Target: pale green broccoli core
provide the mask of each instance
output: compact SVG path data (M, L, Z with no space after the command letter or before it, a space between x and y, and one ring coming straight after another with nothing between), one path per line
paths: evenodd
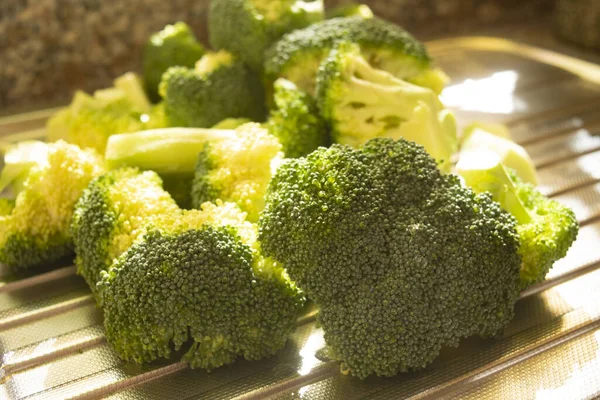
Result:
M454 141L456 128L452 114L445 112L441 103L433 91L409 83L396 78L386 72L372 68L362 56L349 59L345 65L343 89L339 96L341 104L334 111L338 134L336 138L337 142L357 147L367 140L377 137L387 137L397 139L402 137L422 145L436 160L447 162L454 150Z

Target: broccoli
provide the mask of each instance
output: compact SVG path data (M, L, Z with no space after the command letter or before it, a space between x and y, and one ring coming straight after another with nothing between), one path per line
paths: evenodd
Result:
M114 259L118 257L145 233L146 227L162 214L173 213L179 209L172 198L162 189L162 182L156 173L151 171L141 172L135 168L120 168L94 179L85 190L76 205L72 221L71 230L75 246L77 271L87 282L94 294L98 294L96 284L100 280L101 272L109 269Z
M498 156L502 164L515 171L520 178L526 182L536 185L538 181L536 171L533 162L525 149L511 140L507 128L500 126L478 124L467 127L463 135L463 141L460 147L461 154L477 152L492 152Z
M240 355L249 360L255 360L272 355L284 346L288 336L293 331L298 313L304 301L303 295L289 279L280 265L262 256L256 238L256 226L244 221L245 215L233 204L207 204L198 210L166 214L115 262L109 271L103 273L99 285L108 341L122 358L140 363L152 361L160 357L169 357L173 349L177 350L191 340L191 345L183 357L193 368L198 367L209 370L231 363Z
M456 123L453 114L445 109L434 92L398 79L386 72L371 67L362 56L358 45L342 41L323 62L319 69L317 80L317 101L323 117L330 122L333 141L355 147L375 137L387 137L395 139L402 137L422 145L436 160L448 167L450 159L457 146Z
M326 123L320 116L315 100L309 95L301 91L291 82L284 79L280 79L275 82L275 92L274 96L276 107L271 113L266 125L270 133L279 139L286 157L294 158L306 155L321 146L326 146L330 144Z
M26 142L17 144L10 148L5 156L5 166L2 173L0 193L6 185L11 184L14 199L3 199L0 215L0 262L16 271L28 269L44 265L50 266L73 254L73 244L69 226L76 201L91 180L102 173L104 168L101 158L96 152L59 141L50 145L40 142Z
M262 0L211 0L208 22L209 38L211 45L216 49L225 49L234 54L258 72L262 70L264 52L268 46L278 39L284 34L293 30L303 28L324 18L324 9L323 0L280 0L276 1Z
M138 77L134 74L129 73L115 79L115 87L96 91L93 97L81 91L75 93L73 100L69 106L59 111L48 120L47 127L47 136L50 141L64 140L82 147L91 147L103 154L107 140L112 134L132 132L149 128L162 126L164 122L161 106L152 106L146 97Z
M568 250L578 235L579 225L575 215L572 210L558 202L547 198L536 189L532 184L526 183L515 173L506 169L497 155L491 151L480 150L476 152L461 153L457 166L457 170L467 185L477 192L489 192L502 207L513 215L517 222L517 230L520 245L519 252L522 258L520 273L523 288L537 282L543 281L554 263L565 256Z
M277 139L257 124L251 123L237 128L235 138L212 142L208 142L199 155L192 187L192 204L196 209L204 202L218 199L238 204L241 209L248 213L248 220L255 222L264 205L264 195L273 171L282 160L281 146Z
M197 61L201 58L204 53L204 48L197 40L190 28L185 22L178 22L173 25L168 25L162 30L152 35L146 44L143 53L143 75L146 90L150 98L154 101L161 100L158 92L158 88L162 75L169 67L176 66L193 67Z
M359 16L363 18L373 18L374 14L368 5L364 4L351 3L347 3L333 8L326 11L326 16L328 19L340 17L348 17Z
M263 84L259 77L229 53L221 51L216 53L207 53L196 65L195 69L184 67L171 67L163 75L159 91L164 100L166 117L170 126L189 127L210 127L227 118L248 118L254 121L263 121L266 114Z
M514 219L486 194L476 194L470 189L462 187L457 176L441 174L434 161L420 145L401 139L378 138L368 142L358 150L342 145L318 149L305 158L292 159L280 166L270 183L266 197L266 204L259 221L259 238L264 254L284 264L290 276L321 309L318 318L324 331L324 337L334 359L341 361L341 371L362 378L372 375L390 376L402 371L423 368L437 357L442 346L456 346L461 338L473 335L491 336L502 330L511 319L520 288L518 242Z
M431 74L427 73L431 67L431 61L424 46L399 26L378 18L355 17L335 18L314 24L306 28L294 31L284 36L267 50L265 58L265 73L267 81L271 82L280 77L293 81L301 90L314 95L316 75L319 65L333 47L341 40L353 42L359 45L365 58L374 66L402 79L409 79L426 73L429 78L420 80L436 90L442 87L446 77L440 72Z

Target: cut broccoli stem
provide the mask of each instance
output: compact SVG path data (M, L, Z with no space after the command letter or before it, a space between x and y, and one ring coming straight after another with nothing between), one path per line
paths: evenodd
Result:
M234 138L236 133L232 130L226 130L195 128L166 128L138 132L130 134L114 135L110 137L105 156L108 167L112 169L124 166L131 166L149 170L153 170L160 174L167 174L184 173L193 174L199 153L203 148L205 143L209 141L213 142L228 138Z
M481 151L479 152L471 152L462 154L456 168L460 176L464 179L466 184L476 192L489 192L493 198L497 202L516 219L519 224L526 224L531 222L532 218L530 214L518 197L516 188L509 175L497 156L493 152Z

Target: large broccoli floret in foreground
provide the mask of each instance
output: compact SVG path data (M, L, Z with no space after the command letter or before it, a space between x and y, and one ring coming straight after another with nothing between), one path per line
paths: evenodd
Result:
M141 172L135 168L122 168L105 174L92 181L77 203L71 228L75 245L77 270L79 275L83 276L93 292L97 295L97 283L100 279L101 272L109 269L115 259L130 247L160 215L175 212L179 209L172 198L162 189L162 182L156 173L151 171Z
M162 30L152 35L146 44L143 55L143 73L146 90L152 100L157 101L161 98L158 94L158 88L162 75L169 67L176 66L193 67L197 61L201 58L204 53L204 48L197 40L190 28L185 22L178 22L172 25L168 25Z
M0 193L6 184L10 184L15 198L11 200L2 200L3 205L0 214L0 262L16 270L51 264L73 254L73 243L69 228L76 201L90 181L103 172L104 167L100 156L92 150L83 150L76 146L61 141L51 144L33 141L20 143L10 148L5 156L5 164L0 181Z
M259 124L251 123L238 127L233 138L210 142L205 145L198 158L192 190L192 204L196 209L204 202L218 199L238 204L241 209L248 213L248 219L253 222L258 219L258 215L264 206L264 195L272 174L282 160L281 146L276 137L270 135L266 129L261 128Z
M461 338L473 335L495 335L511 320L520 289L518 243L514 219L486 194L476 194L470 189L462 187L457 176L442 174L422 147L407 140L373 139L358 150L339 145L319 149L305 158L289 160L279 168L269 187L265 207L259 222L259 238L265 253L285 265L291 277L320 307L319 319L333 357L342 362L342 372L363 378L372 374L390 376L402 371L423 368L437 357L442 346L456 346Z
M328 146L330 142L326 123L320 116L315 100L309 95L301 91L291 82L284 79L278 79L274 85L275 90L274 97L276 109L272 111L265 126L271 134L277 137L282 145L283 151L286 157L293 158L307 155L321 146Z
M353 43L343 42L333 49L321 65L317 79L317 99L323 117L330 122L332 138L335 142L356 147L375 137L404 138L422 145L437 160L445 165L449 165L450 158L457 146L456 125L453 114L446 110L433 91L417 86L396 78L388 73L371 67L361 55L359 47Z
M324 18L323 0L211 0L208 24L210 44L216 49L225 49L234 54L257 71L262 70L264 51L268 46L287 32L307 26Z
M489 192L500 205L514 216L517 221L517 229L520 245L519 250L522 260L520 275L523 287L542 281L557 260L563 258L578 235L579 225L573 211L560 203L544 196L533 185L524 182L514 173L505 168L496 154L488 151L480 150L476 153L462 152L457 167L458 172L464 179L466 184L477 192Z
M170 126L181 127L210 127L227 118L246 118L256 121L263 121L266 114L264 92L263 86L259 76L250 70L241 62L225 51L221 51L214 53L208 53L197 62L195 69L183 67L171 67L163 75L159 91L164 100L166 118Z
M359 45L366 60L375 67L383 70L401 79L419 78L419 84L424 84L435 90L440 90L444 85L447 78L444 73L437 69L432 69L430 59L423 44L397 25L378 18L365 18L357 16L345 18L334 18L311 25L306 28L293 31L285 35L267 50L265 60L265 76L271 82L280 77L293 81L301 90L314 94L316 74L320 63L339 41L349 41Z
M261 256L256 239L256 227L244 220L245 215L232 203L215 205L208 203L200 209L163 216L160 224L146 233L141 240L130 248L102 278L101 289L107 338L122 358L139 362L148 362L160 357L169 357L172 351L188 344L190 349L183 356L192 366L210 370L233 362L239 355L250 361L270 356L282 348L294 328L298 312L303 303L303 297L278 264Z

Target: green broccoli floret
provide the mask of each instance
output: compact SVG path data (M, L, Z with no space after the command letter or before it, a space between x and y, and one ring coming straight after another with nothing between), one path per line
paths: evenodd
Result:
M254 121L263 121L266 114L264 92L262 83L258 75L254 73L229 53L221 51L216 53L207 53L196 65L195 69L183 67L171 67L163 75L159 91L164 100L166 117L170 126L187 127L210 127L227 118L248 118Z
M75 93L73 100L69 106L57 112L47 123L47 136L50 141L64 140L83 148L88 147L96 149L100 153L104 152L107 140L113 134L133 132L154 127L161 127L164 123L161 106L152 106L146 97L141 82L135 74L129 73L115 79L115 87L96 91L93 97L81 91Z
M145 46L143 54L143 75L146 90L150 98L154 101L161 100L158 92L158 88L162 75L169 67L176 66L182 66L192 68L204 53L204 48L197 40L194 34L188 25L183 22L178 22L172 25L166 25L164 29L152 35Z
M104 168L101 157L92 150L83 150L76 146L61 141L51 144L39 142L22 142L10 148L5 156L5 166L2 172L0 192L10 183L14 199L3 199L0 215L0 262L16 270L23 270L44 265L52 265L73 253L73 243L69 228L76 201L91 180L103 172Z
M390 376L402 371L423 368L437 357L442 346L456 346L461 338L476 335L491 336L502 330L511 319L520 288L518 242L514 219L486 194L476 194L470 189L462 187L457 176L441 174L434 161L421 146L405 140L373 139L357 150L341 145L318 149L305 158L292 159L280 166L270 184L259 223L259 237L264 253L285 265L291 277L321 309L318 317L333 357L341 362L342 372L363 378L372 374Z
M264 206L264 195L274 169L278 166L283 156L281 152L281 146L277 139L256 123L243 125L236 129L234 138L207 143L198 158L192 190L192 204L196 209L204 202L219 199L223 201L236 203L242 210L248 213L248 220L256 221L259 213Z
M193 368L198 367L209 370L231 363L240 355L250 361L273 355L284 346L288 336L293 331L298 313L304 301L303 295L289 279L281 266L261 255L256 238L256 227L244 220L245 215L234 204L205 204L202 209L168 215L119 258L111 269L102 275L101 289L107 339L122 358L140 363L167 356L187 343L189 348L183 357Z
M125 251L140 237L146 232L146 227L162 214L173 213L179 209L172 198L162 189L162 182L156 173L151 171L141 172L135 168L121 168L103 175L93 180L85 190L76 205L71 228L77 256L75 262L78 274L84 277L94 294L98 294L96 284L100 280L101 272L109 269L115 259Z
M280 142L285 156L292 158L304 156L321 146L328 146L330 141L326 123L320 116L315 100L309 95L301 91L291 82L284 79L278 79L274 86L275 90L274 97L276 109L272 110L269 118L265 126Z
M347 42L341 42L322 63L317 76L317 99L322 115L331 124L332 141L357 147L372 138L385 137L396 139L401 137L422 145L437 161L446 166L450 165L450 158L457 148L456 124L453 114L446 110L434 92L399 79L386 72L371 67L362 56L358 45Z
M477 192L489 192L493 197L503 208L514 216L517 222L517 230L520 245L519 250L522 260L520 274L523 288L543 280L555 262L565 256L568 250L577 237L579 229L579 224L573 211L560 203L544 196L531 184L523 182L513 171L507 171L496 154L492 152L480 150L476 153L461 153L457 166L457 170L467 185Z
M333 8L326 11L326 16L328 19L340 17L348 17L359 16L363 18L373 18L374 14L368 5L364 4L351 3L347 3Z
M375 67L383 70L401 79L409 79L425 73L431 68L431 61L423 45L399 26L378 18L355 17L330 19L287 34L267 50L265 58L265 73L267 80L272 82L281 76L293 82L302 90L310 94L315 93L315 79L319 65L333 47L341 40L355 43L359 45L366 60ZM438 89L441 84L431 77L423 82ZM439 75L437 79L442 79L444 75Z
M268 46L278 39L284 34L293 30L303 28L324 18L324 9L323 0L280 0L276 1L264 0L211 0L208 22L210 44L216 49L225 49L236 55L256 71L262 70L264 52Z

